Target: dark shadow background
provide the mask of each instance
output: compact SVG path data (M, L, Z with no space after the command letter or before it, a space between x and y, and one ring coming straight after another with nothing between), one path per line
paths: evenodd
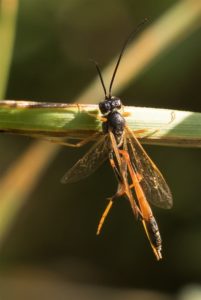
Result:
M155 260L140 223L135 222L127 202L122 199L115 204L110 216L106 222L101 236L97 238L95 234L98 221L106 203L105 199L115 191L116 182L112 172L106 163L92 177L73 185L61 185L60 179L68 168L85 152L88 146L79 150L62 148L59 154L49 167L45 175L28 200L16 221L9 236L3 246L1 256L5 266L18 264L25 265L37 265L67 278L71 281L95 285L137 288L145 290L153 289L171 294L176 293L186 285L200 283L201 275L201 208L200 199L201 149L192 149L151 146L145 148L164 174L171 188L174 198L174 206L172 210L166 211L154 208L163 239L163 250L164 260L158 263ZM87 59L94 58L104 67L117 54L129 32L145 17L149 17L152 22L178 1L143 0L139 1L123 0L113 1L71 0L31 1L21 0L17 28L16 40L9 83L6 98L65 102L71 102L90 82L96 74L95 69ZM120 95L125 105L134 105L177 109L195 111L201 111L200 92L201 60L201 48L200 31L196 31L186 40L170 51L162 55L155 63L124 91ZM17 159L31 141L27 138L15 136L1 136L0 164L1 174Z

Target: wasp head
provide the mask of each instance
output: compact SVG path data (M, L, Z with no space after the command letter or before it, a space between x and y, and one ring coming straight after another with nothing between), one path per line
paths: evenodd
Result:
M102 114L105 115L109 114L110 113L121 109L122 105L121 101L118 97L112 96L109 98L107 98L103 101L99 103L99 108Z

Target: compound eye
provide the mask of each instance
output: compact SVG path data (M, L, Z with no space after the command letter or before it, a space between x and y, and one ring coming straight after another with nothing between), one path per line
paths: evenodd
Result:
M121 105L121 100L118 98L113 96L112 99L112 104L111 102L112 108L121 109L122 103Z
M106 100L107 101L100 102L99 104L99 108L102 114L106 114L106 113L110 112L111 108L111 106L110 102Z

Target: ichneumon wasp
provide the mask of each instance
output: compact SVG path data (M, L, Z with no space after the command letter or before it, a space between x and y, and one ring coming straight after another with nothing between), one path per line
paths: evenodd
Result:
M158 226L151 209L150 203L162 208L168 209L172 207L172 197L171 192L164 178L156 166L149 157L136 137L134 132L130 130L126 124L126 113L121 113L122 107L122 102L118 97L112 96L112 86L124 51L133 33L136 33L146 20L139 24L137 28L128 38L125 42L118 58L111 80L108 94L98 64L94 61L104 91L105 97L103 101L99 103L99 109L102 115L101 119L102 123L102 133L100 138L82 158L66 173L62 179L62 183L72 183L87 177L91 174L108 158L118 182L117 192L112 197L108 198L109 202L100 220L96 234L99 234L106 217L116 198L124 196L128 199L135 217L141 220L149 241L157 260L162 259L162 242Z

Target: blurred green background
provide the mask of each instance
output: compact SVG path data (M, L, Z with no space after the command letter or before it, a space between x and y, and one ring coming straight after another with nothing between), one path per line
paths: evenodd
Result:
M201 207L200 202L201 150L197 149L145 146L145 148L165 176L171 188L174 199L174 208L169 211L153 208L163 239L163 261L156 262L140 223L135 221L127 201L120 199L115 204L99 238L95 235L97 224L106 203L106 197L115 192L116 182L113 174L108 164L103 165L93 176L79 183L70 185L61 185L60 179L68 168L87 150L88 146L81 149L61 148L59 155L50 161L42 176L13 221L0 245L0 295L4 299L23 299L23 295L28 295L26 299L83 299L113 298L118 299L198 299L193 292L201 298ZM75 99L97 74L89 59L94 58L104 67L118 54L124 40L140 21L146 17L150 18L150 25L179 1L143 0L139 1L129 0L94 1L90 0L48 0L33 1L20 0L19 4L14 47L5 99L20 99L41 101L70 102ZM168 108L201 112L200 91L201 61L201 30L197 30L170 50L166 51L134 81L118 95L126 105ZM2 179L7 171L23 154L32 142L31 138L1 135L0 140L0 175ZM23 171L30 175L31 168Z

